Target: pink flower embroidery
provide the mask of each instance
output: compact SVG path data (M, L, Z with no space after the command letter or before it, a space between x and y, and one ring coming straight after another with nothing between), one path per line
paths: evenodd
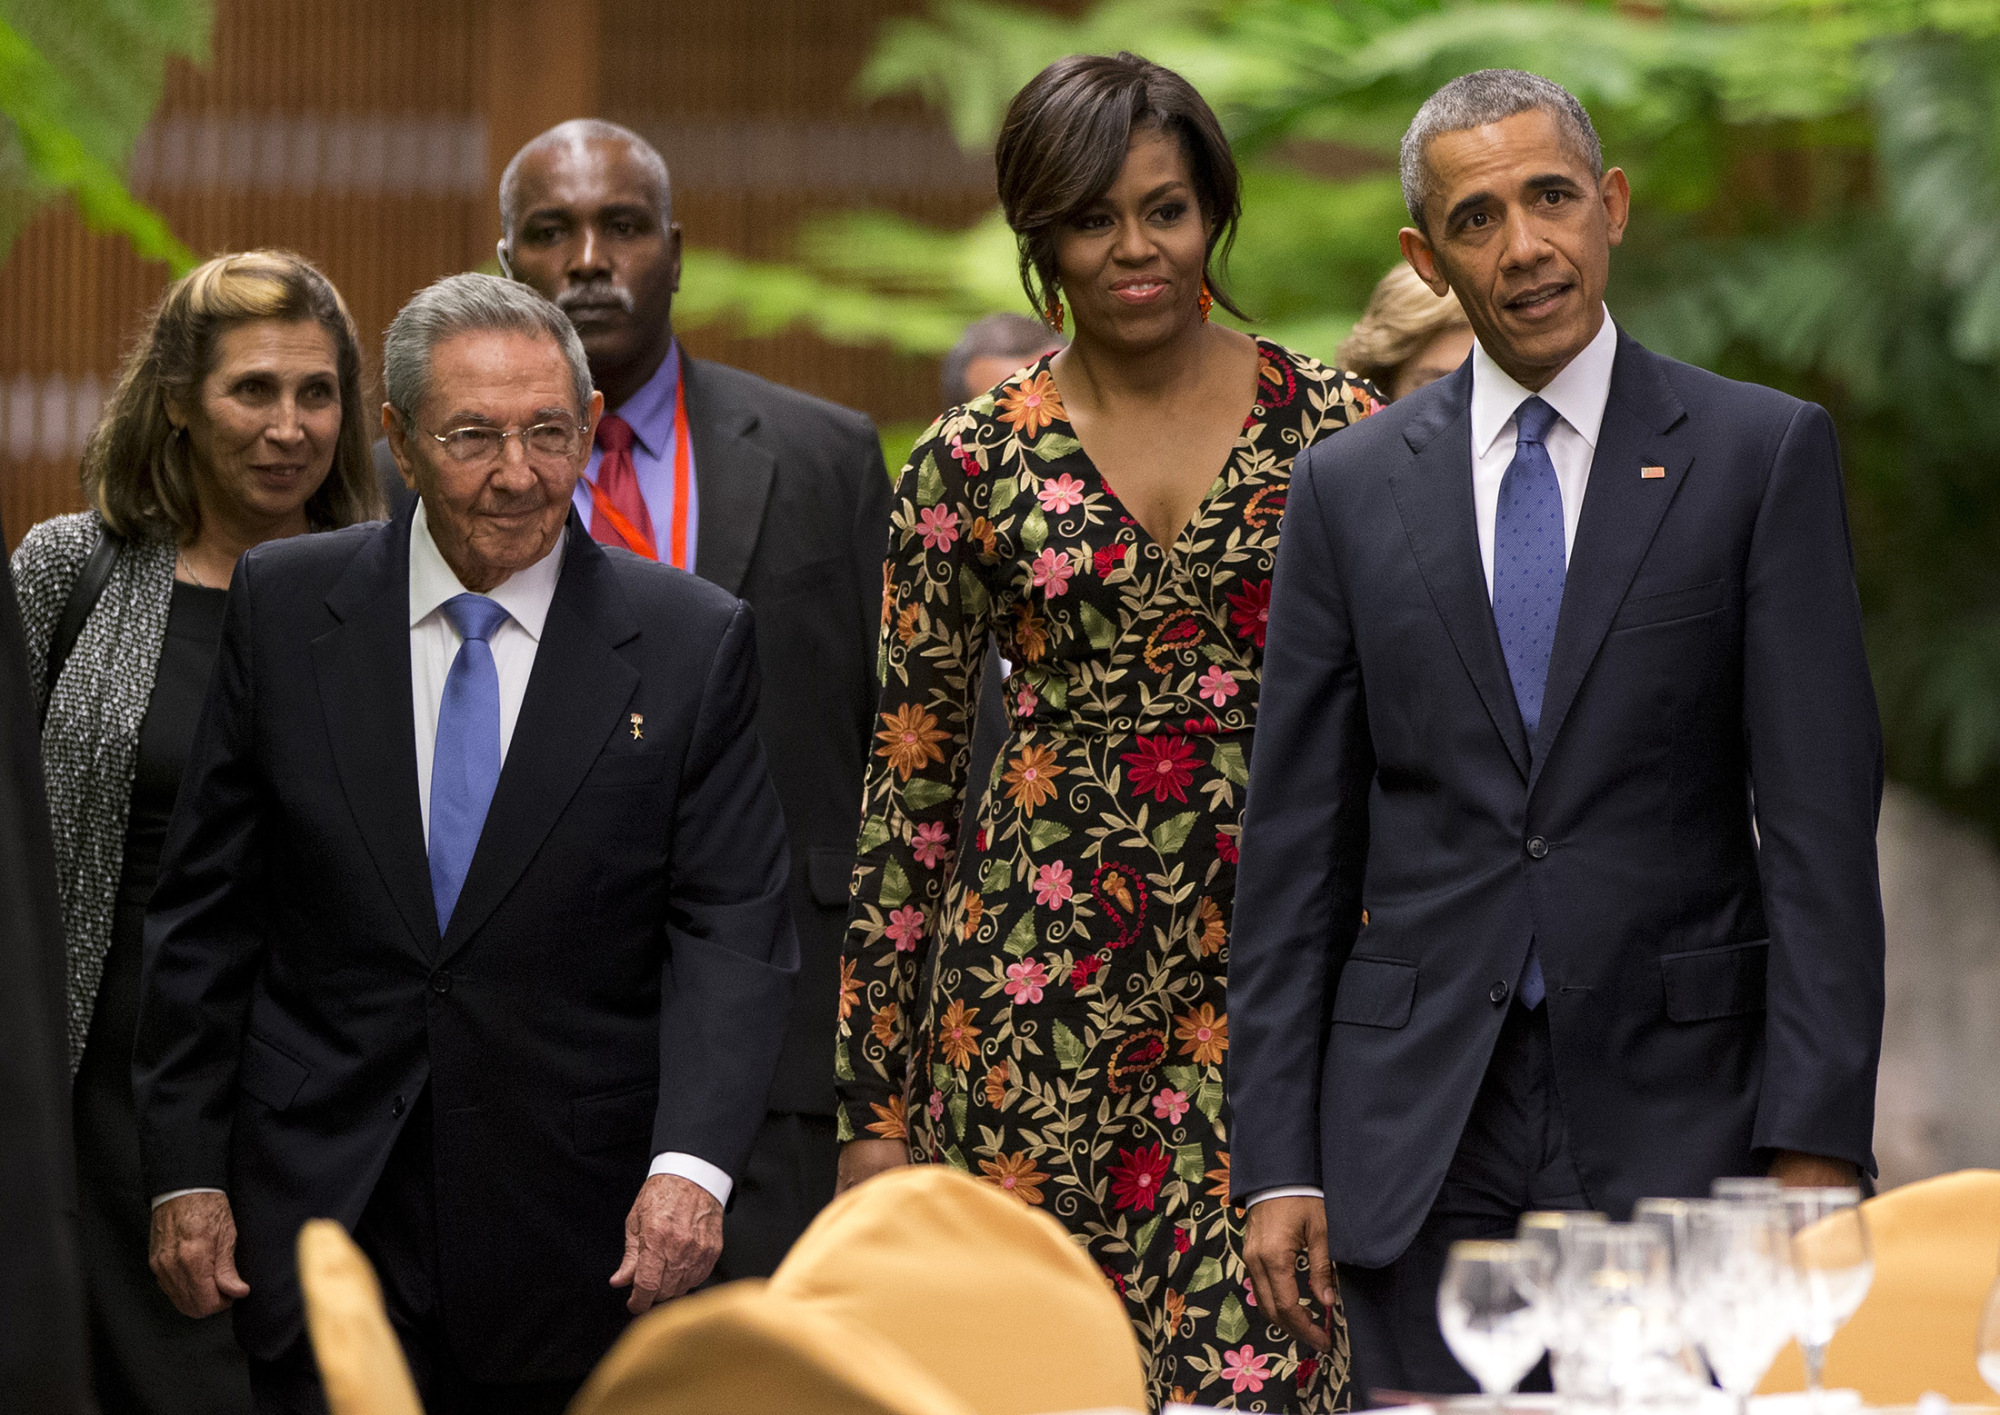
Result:
M1073 567L1068 558L1053 549L1044 549L1031 564L1031 580L1035 587L1046 588L1048 598L1054 598L1066 593L1068 580L1073 573Z
M1032 686L1024 683L1016 692L1016 716L1023 718L1032 717L1039 705L1039 699Z
M1037 494L1039 502L1046 513L1054 515L1063 513L1084 501L1084 485L1066 473L1051 481L1045 481L1038 490Z
M1028 959L1008 966L1006 975L1008 980L1002 989L1017 1004L1033 1004L1043 1001L1044 989L1049 981L1048 971L1039 960Z
M1044 865L1039 870L1033 887L1037 903L1044 908L1059 908L1073 896L1073 876L1071 870L1064 864L1058 861Z
M1185 1092L1169 1088L1163 1088L1153 1097L1153 1110L1156 1117L1176 1126L1190 1108L1188 1096Z
M1267 1365L1269 1357L1255 1352L1254 1346L1246 1344L1238 1349L1223 1352L1223 1377L1228 1380L1234 1392L1240 1394L1247 1390L1253 1392L1261 1391L1263 1383L1273 1375Z
M944 824L937 822L928 822L919 826L912 841L912 852L919 863L926 869L935 868L938 863L948 852L949 834Z
M931 1119L934 1123L942 1119L944 1108L944 1099L941 1092L933 1091L927 1104L927 1108Z
M896 951L902 952L915 950L924 933L925 917L921 909L913 905L905 905L892 912L885 932L894 942Z
M948 551L958 536L959 518L955 512L941 505L925 509L918 515L918 529L926 549L940 553Z
M1218 664L1211 664L1199 681L1199 696L1209 701L1218 709L1224 707L1229 699L1241 690L1233 677Z

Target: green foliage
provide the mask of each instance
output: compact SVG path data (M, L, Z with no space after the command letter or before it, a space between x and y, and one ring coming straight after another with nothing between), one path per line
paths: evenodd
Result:
M1647 8L1593 0L1105 0L1072 19L994 0L940 0L926 17L886 24L862 94L918 94L944 112L967 149L989 147L1008 99L1042 66L1065 53L1134 50L1186 73L1224 116L1245 172L1245 215L1228 279L1261 331L1327 358L1395 254L1395 230L1406 221L1393 168L1399 137L1422 99L1453 75L1496 64L1534 69L1566 85L1589 105L1608 154L1633 180L1636 218L1615 260L1610 302L1622 325L1661 351L1825 402L1841 427L1861 588L1893 771L2000 829L2000 287L2000 5L1990 0L1669 0ZM736 285L704 312L765 329L800 323L837 339L936 353L977 313L1023 307L1011 241L996 212L964 231L936 231L878 213L848 214L809 229L793 267L733 268Z
M194 265L194 257L155 212L132 196L121 175L133 143L159 103L168 57L178 54L195 60L206 53L213 9L207 0L0 0L0 259L45 199L69 192L92 229L123 233L143 256L167 262L178 274Z

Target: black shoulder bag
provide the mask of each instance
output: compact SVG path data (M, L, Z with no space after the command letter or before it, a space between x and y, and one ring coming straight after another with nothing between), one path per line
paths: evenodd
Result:
M117 558L119 541L104 530L84 563L67 599L52 636L47 658L45 680L47 686L39 717L44 721L61 674L87 620L103 593Z

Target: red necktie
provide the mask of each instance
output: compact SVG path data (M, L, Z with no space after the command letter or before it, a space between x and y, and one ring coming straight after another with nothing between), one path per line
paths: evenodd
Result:
M635 434L630 424L616 414L603 416L596 430L595 441L602 451L597 478L592 486L593 514L591 520L591 536L601 543L623 546L649 559L657 559L652 524L640 487L631 451Z

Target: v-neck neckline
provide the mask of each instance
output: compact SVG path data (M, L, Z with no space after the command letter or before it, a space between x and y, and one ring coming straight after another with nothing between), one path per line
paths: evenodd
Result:
M1262 380L1265 361L1274 357L1273 348L1262 337L1251 335L1259 357L1253 380L1253 403L1216 472L1192 512L1168 543L1157 539L1111 485L1094 458L1085 447L1068 415L1067 406L1055 382L1051 365L1056 351L1049 352L1015 376L1026 384L1045 374L1062 415L1050 419L1049 430L1059 425L1094 478L1123 519L1130 523L1146 545L1157 550L1162 557L1172 561L1190 532L1203 522L1211 505L1226 489L1227 474L1249 437L1262 404Z

